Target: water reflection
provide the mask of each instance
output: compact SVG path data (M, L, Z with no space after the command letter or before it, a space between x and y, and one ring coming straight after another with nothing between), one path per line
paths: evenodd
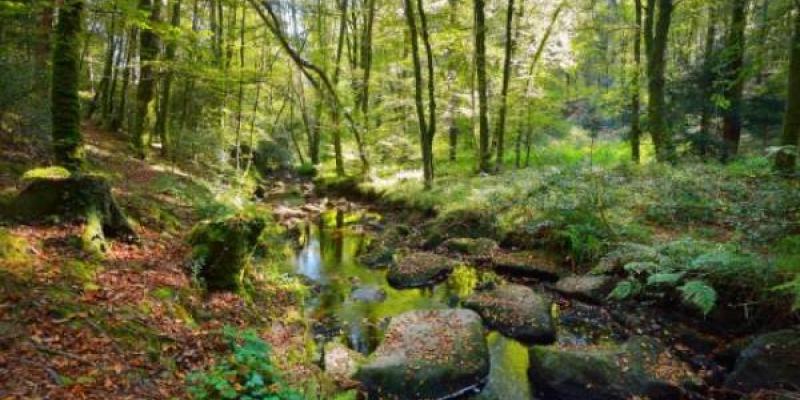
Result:
M358 215L340 212L322 213L318 220L306 224L300 241L301 247L296 256L295 272L304 275L317 286L305 306L308 320L317 321L316 338L320 341L342 339L357 351L367 354L376 348L391 317L410 310L458 307L461 297L468 295L471 288L466 288L465 284L473 281L474 270L464 270L462 274L456 273L447 281L435 287L399 290L388 285L385 271L370 269L360 264L357 258L369 243L370 237L357 229ZM483 399L514 399L531 398L527 378L527 349L524 345L492 332L487 339L490 347L492 370L486 389L477 397ZM361 287L360 293L382 293L373 300L360 295L353 299L352 292Z

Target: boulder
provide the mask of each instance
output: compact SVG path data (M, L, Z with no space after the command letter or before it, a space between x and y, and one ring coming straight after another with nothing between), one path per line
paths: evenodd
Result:
M498 250L498 243L492 239L486 238L451 238L444 241L440 247L445 251L456 253L469 257L479 259L490 259L493 253Z
M359 366L364 360L364 356L356 351L351 349L340 343L334 342L325 343L323 360L325 372L341 387L346 388L354 387L357 383L352 379L357 371Z
M503 240L503 246L527 250L539 248L545 248L551 245L556 241L555 236L558 226L554 221L548 220L543 220L534 223L523 225L508 233Z
M800 390L800 329L795 328L776 331L758 336L739 354L732 372L726 379L724 387L743 392L751 392L761 389L784 390Z
M567 296L594 303L602 303L614 288L616 284L616 280L612 277L601 275L573 275L562 278L556 283L555 288L557 291Z
M661 399L667 400L683 398L687 393L685 387L698 384L699 380L691 371L688 366L671 354L655 339L643 337L634 337L624 344L595 345L572 348L561 348L557 346L533 346L529 352L530 362L529 375L533 386L540 398L559 400L622 400L634 398Z
M561 273L557 262L554 257L547 253L538 251L520 251L518 252L497 252L492 258L492 266L499 271L521 276L533 278L546 281L557 281Z
M474 311L463 309L444 309L446 310L411 311L393 318L388 327L383 341L356 373L355 378L362 383L369 393L377 398L406 399L435 399L444 398L467 392L481 386L489 373L489 358L484 329L479 316Z
M195 226L189 236L189 242L192 247L191 262L198 270L198 274L205 282L207 289L211 291L237 291L241 286L243 274L262 232L267 225L267 220L263 217L254 217L239 215L211 221L204 221Z
M358 261L363 265L369 268L385 268L391 266L394 262L395 249L382 245L377 245L375 246L370 246L366 253L363 254L358 257Z
M549 344L555 341L555 327L550 313L552 305L551 301L528 287L515 284L508 284L489 290L477 292L465 300L464 306L478 312L489 327L497 330L507 336L524 342L531 343Z
M408 288L428 286L442 281L451 273L456 263L446 257L432 253L422 252L413 253L401 258L396 264L389 269L387 276L388 282L393 286L399 288Z
M441 215L431 222L425 228L425 238L424 247L430 249L435 248L449 238L498 238L499 232L495 216L487 211L462 209L447 212Z
M382 288L375 286L362 286L356 288L351 292L350 297L353 301L368 303L378 303L384 301L386 298L386 292Z

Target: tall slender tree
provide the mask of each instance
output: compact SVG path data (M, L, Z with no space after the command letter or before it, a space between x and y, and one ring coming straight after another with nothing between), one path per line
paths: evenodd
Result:
M136 99L136 108L132 133L133 149L136 157L144 159L146 155L144 137L148 128L148 117L150 104L154 96L156 74L154 62L157 60L159 51L159 39L154 29L161 19L161 0L140 0L139 9L149 15L149 26L140 32L140 45L139 49L140 69L139 84Z
M794 28L792 39L790 43L791 49L788 84L788 99L784 117L783 132L781 140L781 145L785 147L779 151L776 157L775 164L775 168L786 175L794 172L796 167L797 154L800 143L800 1L794 0Z
M675 153L670 130L667 122L666 111L665 86L666 55L673 10L673 0L647 0L647 6L645 18L645 45L647 57L647 69L649 101L647 110L649 129L655 147L657 160L661 162L674 161Z
M79 51L80 35L82 28L82 16L84 5L83 0L65 0L59 11L58 21L55 31L55 46L53 52L52 91L51 95L52 107L52 132L55 157L60 164L69 169L75 171L79 170L83 159L82 144L82 136L80 130L80 106L78 94L79 76Z
M731 6L731 20L726 44L725 71L725 87L724 94L728 104L723 114L723 126L722 130L724 144L723 159L727 160L735 156L738 152L741 134L742 124L741 112L742 104L742 94L745 78L743 69L744 63L746 17L748 0L733 0Z
M481 172L490 172L490 137L488 115L488 103L486 61L486 49L485 38L486 34L485 11L485 0L473 0L474 9L475 35L475 60L478 85L479 121L479 162L478 167Z
M497 145L496 165L497 170L502 168L504 153L504 145L507 105L507 101L511 70L512 59L515 45L512 31L514 10L514 0L508 0L506 16L505 44L504 49L505 52L503 70L501 96L501 103L496 127Z
M630 140L632 160L636 163L639 163L641 158L640 143L641 134L640 117L641 100L640 87L641 65L641 48L642 26L642 0L634 0L635 24L634 42L633 46L634 56L634 71L632 75L631 93L631 123Z

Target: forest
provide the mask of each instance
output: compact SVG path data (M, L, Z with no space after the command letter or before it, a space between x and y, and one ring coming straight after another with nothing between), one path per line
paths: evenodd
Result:
M399 399L554 400L799 399L800 389L800 0L0 0L0 399Z

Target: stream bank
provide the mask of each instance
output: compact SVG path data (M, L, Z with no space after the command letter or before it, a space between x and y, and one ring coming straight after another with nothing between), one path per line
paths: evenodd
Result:
M491 314L481 314L486 325L489 371L485 379L450 394L474 399L586 398L579 388L555 384L562 381L594 384L593 365L600 365L607 390L600 398L625 398L635 394L657 398L740 398L724 381L736 361L726 363L720 355L730 338L707 333L668 313L655 313L651 305L624 306L604 303L609 290L606 282L587 282L563 264L542 265L534 253L522 257L511 249L466 240L430 242L423 231L431 216L430 210L407 209L395 204L353 202L342 199L332 201L309 194L305 201L283 199L278 207L280 217L297 234L297 250L294 262L285 272L302 275L313 291L304 305L312 339L318 350L318 362L325 367L325 350L335 343L360 354L353 363L358 366L379 349L393 318L413 311L457 309L468 306L470 296L481 296L509 285L518 285L532 291L548 305L546 315L553 320L553 339L520 340L492 321ZM387 277L408 260L426 254L437 257L435 264L448 266L430 277L430 281L403 287ZM503 314L509 312L501 307L491 312ZM647 349L642 355L632 352L636 348ZM565 376L567 370L575 372Z

